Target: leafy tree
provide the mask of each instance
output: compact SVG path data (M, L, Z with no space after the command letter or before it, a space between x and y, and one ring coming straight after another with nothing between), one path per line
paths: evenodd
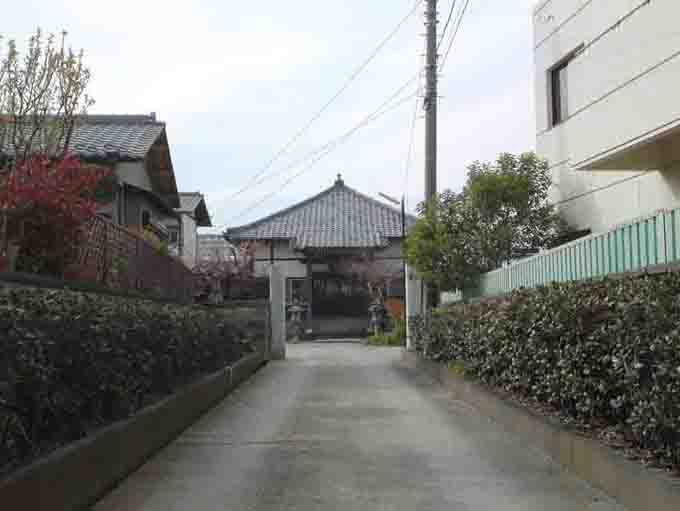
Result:
M66 47L66 32L59 38L52 34L45 36L39 28L30 38L24 56L20 54L14 40L7 41L5 55L0 62L0 254L8 254L10 238L19 247L23 270L60 274L67 259L73 256L74 245L80 238L82 224L94 215L96 204L93 195L106 170L82 167L68 152L77 119L94 103L87 92L91 74L83 61L83 52L75 53Z
M404 243L407 260L425 281L441 290L465 289L474 286L481 274L496 269L506 262L545 248L562 228L558 215L547 200L551 181L547 163L531 152L517 156L503 152L494 163L474 162L468 169L468 179L461 193L446 191L431 202L420 206L420 217Z
M83 60L83 50L78 53L66 48L66 32L62 32L59 43L55 34L44 35L39 28L30 38L23 59L14 40L8 40L6 47L6 54L0 63L0 169L16 166L36 153L59 158L66 156L78 116L84 114L94 102L87 92L91 75Z

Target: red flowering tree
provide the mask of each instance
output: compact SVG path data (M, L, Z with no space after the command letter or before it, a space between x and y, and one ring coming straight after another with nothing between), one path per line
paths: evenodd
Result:
M390 282L400 277L403 271L400 263L394 263L393 261L377 260L372 254L365 254L357 256L341 258L335 265L336 270L341 274L347 277L359 282L364 285L371 299L371 302L375 304L384 304L385 300L385 290Z
M256 242L243 242L237 247L225 244L224 249L214 249L212 253L206 254L193 270L197 278L197 301L219 302L223 299L225 291L232 281L244 281L252 278L254 274L254 266L256 247Z
M41 156L34 156L0 175L0 211L5 219L3 223L3 245L6 246L9 240L19 245L18 269L35 273L61 275L68 264L75 261L78 246L83 241L83 228L96 213L97 204L93 198L102 179L110 172L106 169L95 167L83 167L76 158L68 156L61 160L54 161Z

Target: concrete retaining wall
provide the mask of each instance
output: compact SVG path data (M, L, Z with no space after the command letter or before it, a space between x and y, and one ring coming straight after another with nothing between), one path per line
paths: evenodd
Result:
M219 372L190 385L130 418L107 427L89 437L61 449L0 482L0 508L8 510L53 511L74 511L85 510L160 449L166 445L228 394L233 389L255 372L264 362L264 354L256 353Z
M680 480L669 476L661 470L649 469L634 461L628 460L620 453L596 441L571 431L556 419L537 415L502 398L480 385L451 372L446 366L428 361L411 352L404 352L404 361L410 366L424 371L450 391L454 398L472 405L482 414L492 419L505 429L517 435L526 445L538 449L569 472L614 498L631 511L643 510L666 511L680 511Z

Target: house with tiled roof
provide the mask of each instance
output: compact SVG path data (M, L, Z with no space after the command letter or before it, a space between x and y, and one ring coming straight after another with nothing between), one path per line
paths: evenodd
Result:
M180 215L176 211L181 205L175 177L165 123L157 120L155 114L150 115L94 115L84 116L79 119L74 130L70 150L84 162L104 165L112 169L115 180L115 191L111 201L100 211L116 223L135 230L149 229L166 242L169 236L166 226L170 220L178 219Z
M352 317L361 320L354 325L365 325L368 314L369 300L364 286L353 283L341 266L349 258L366 258L384 265L387 273L397 275L394 294L403 296L403 260L401 246L404 233L416 221L411 215L402 216L402 212L379 200L370 197L350 188L339 175L333 186L306 200L247 225L229 229L224 233L228 240L235 244L246 241L257 241L256 272L261 275L267 274L271 266L276 266L286 281L286 300L288 304L301 301L308 305L311 320L323 320L326 325L331 318Z
M68 151L78 157L83 164L108 167L112 172L107 193L98 212L116 223L135 230L152 229L162 240L167 240L168 234L165 224L171 219L180 218L175 209L182 207L178 193L165 124L157 120L155 114L145 115L86 115L78 117L74 125ZM0 149L0 153L11 156L12 148L8 146Z

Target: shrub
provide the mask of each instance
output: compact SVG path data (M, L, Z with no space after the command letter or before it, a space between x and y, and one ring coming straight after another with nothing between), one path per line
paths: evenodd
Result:
M18 288L0 291L0 447L0 469L9 469L54 447L81 438L94 428L128 416L149 403L204 374L214 372L237 360L246 352L251 351L248 341L250 326L247 318L219 310L166 304L150 301L67 291Z
M418 348L429 359L462 365L465 374L520 397L550 406L568 418L596 428L604 428L613 435L649 452L664 464L680 468L680 274L671 273L656 276L552 285L530 290L518 290L506 301L455 306L414 321L414 336Z
M95 167L83 167L78 160L70 156L58 161L39 156L34 156L9 171L0 174L0 213L7 216L17 233L14 241L20 248L18 266L21 271L61 276L67 266L75 261L77 250L83 240L83 228L96 214L97 205L93 197L102 179L110 174L107 169ZM8 233L2 232L3 244Z
M406 323L401 319L393 319L393 328L391 332L374 335L371 335L368 339L368 344L374 346L404 346L406 338Z

